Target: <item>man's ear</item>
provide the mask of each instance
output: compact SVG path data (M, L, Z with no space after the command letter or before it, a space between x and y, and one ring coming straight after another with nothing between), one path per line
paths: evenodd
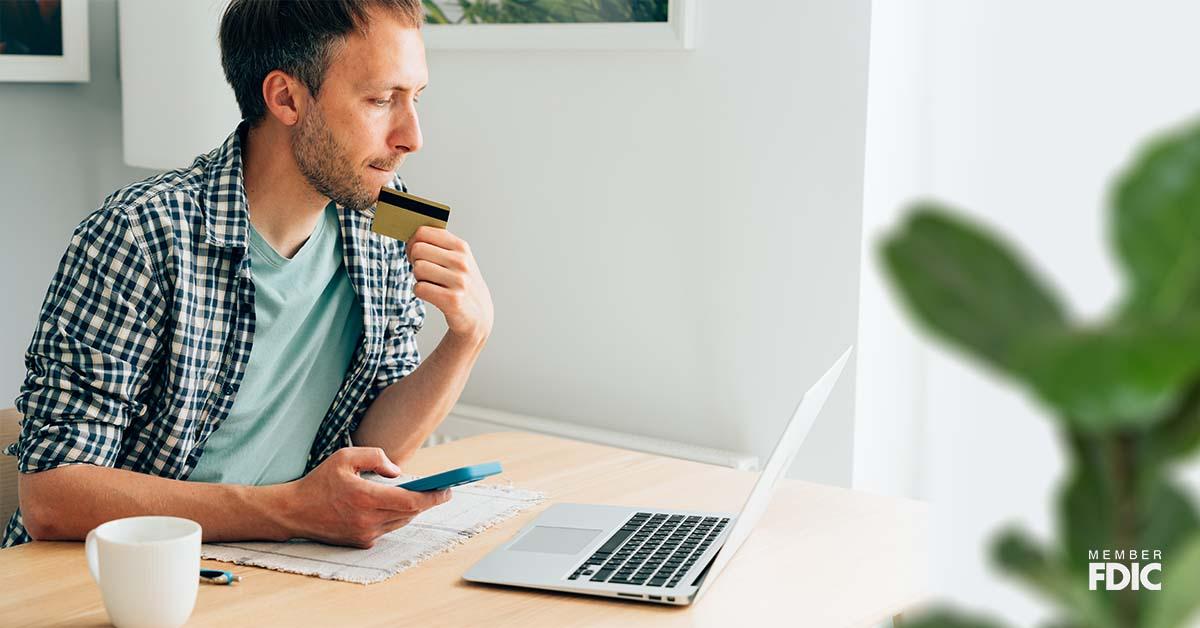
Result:
M308 94L307 89L297 80L280 70L273 70L264 79L262 86L262 93L267 113L274 117L286 126L291 126L297 123L300 117L299 109L304 106L305 98Z

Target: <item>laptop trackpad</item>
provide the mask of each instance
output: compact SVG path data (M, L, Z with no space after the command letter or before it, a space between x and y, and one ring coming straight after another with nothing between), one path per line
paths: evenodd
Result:
M602 530L564 527L536 526L524 535L508 549L515 551L562 554L577 554L602 532Z

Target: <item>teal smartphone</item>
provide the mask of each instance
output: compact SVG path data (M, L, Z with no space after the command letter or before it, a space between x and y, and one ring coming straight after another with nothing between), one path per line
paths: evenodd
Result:
M401 488L411 491L423 492L440 490L473 482L501 473L502 469L499 462L488 462L459 468L397 485Z

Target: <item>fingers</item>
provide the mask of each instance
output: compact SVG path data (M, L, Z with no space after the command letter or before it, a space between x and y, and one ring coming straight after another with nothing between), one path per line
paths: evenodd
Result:
M469 268L467 254L461 251L446 248L424 241L416 241L408 251L408 257L414 265L414 274L416 270L416 263L420 260L425 260L443 268L462 273L468 272Z
M371 489L377 508L397 513L399 517L403 515L414 516L428 509L449 501L451 497L451 493L449 489L439 491L421 492L416 492L374 483L378 487Z
M397 518L385 522L381 525L382 533L385 534L405 526L409 524L415 517L411 516L405 516Z
M399 493L402 493L399 498L407 501L411 508L418 512L422 512L428 509L449 501L451 494L449 489L437 491L417 492L400 489Z
M375 447L344 447L334 454L339 456L339 464L348 465L356 474L365 471L372 471L387 477L395 477L401 473L400 467L392 462L381 448Z
M451 310L452 311L460 305L461 296L459 292L436 284L424 281L418 281L414 287L413 292L416 297L421 299L434 305L443 311Z
M447 229L427 226L420 226L406 243L406 250L411 252L414 244L418 242L426 242L443 249L465 252L469 249L467 243Z
M452 497L451 489L444 489L437 491L433 491L420 494L424 499L422 510L424 510L448 502Z
M411 493L422 498L416 505L418 510L403 513L389 519L380 524L382 535L409 524L420 512L449 501L451 497L450 489L426 493Z
M413 274L418 282L427 282L452 289L465 287L464 274L446 268L426 259L417 259L413 264Z
M418 228L414 234L406 243L406 254L414 265L414 273L417 273L417 260L425 260L435 265L453 271L468 272L470 268L471 253L467 242L445 229L423 226ZM441 283L431 277L430 281ZM426 278L418 275L419 280Z

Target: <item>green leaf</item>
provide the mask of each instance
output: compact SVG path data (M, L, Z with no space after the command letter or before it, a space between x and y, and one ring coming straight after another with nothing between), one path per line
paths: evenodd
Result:
M1023 582L1032 590L1057 605L1069 615L1070 624L1103 628L1111 628L1117 625L1105 600L1088 590L1086 581L1080 579L1062 564L1056 556L1042 548L1020 530L1010 529L1000 533L993 545L992 559L1003 572Z
M887 270L909 309L930 331L1000 369L1015 375L1022 375L1013 369L1011 352L1028 334L1040 329L1060 329L1066 324L1063 309L1055 298L1015 255L985 231L953 216L939 205L928 203L915 206L906 224L884 240L882 251Z
M1197 513L1194 505L1186 492L1169 479L1165 478L1142 490L1140 498L1139 510L1141 516L1138 522L1138 548L1144 548L1175 552L1200 529L1200 517Z
M1145 428L1167 418L1179 409L1191 384L1200 372L1200 324L1193 320L1167 323L1132 321L1114 323L1098 329L1045 329L1030 334L1013 353L1012 368L1022 373L1041 399L1054 408L1077 428L1088 433L1123 428Z
M1170 477L1157 472L1157 467L1134 466L1144 464L1138 459L1139 436L1095 438L1075 434L1071 439L1074 462L1070 477L1059 494L1059 516L1060 534L1065 543L1066 563L1071 571L1081 575L1086 574L1089 550L1142 548L1147 549L1173 550L1200 529L1200 519L1190 498Z
M449 20L441 8L432 0L423 0L423 4L425 11L426 19L426 23L435 24L448 24Z
M1127 318L1170 319L1182 314L1200 310L1200 125L1193 126L1159 137L1141 150L1131 168L1120 177L1114 189L1112 204L1114 242L1131 287L1124 307Z
M1162 571L1160 575L1161 590L1142 592L1149 606L1144 625L1148 628L1173 628L1184 625L1200 603L1200 595L1196 595L1200 588L1200 535L1195 535L1170 553L1163 552Z
M943 608L922 613L911 618L906 615L901 625L904 628L1000 628L1004 625L991 618L977 615L967 615L958 610Z
M1147 434L1140 457L1148 467L1162 467L1190 454L1200 445L1200 385L1193 384L1186 394L1179 407L1153 430Z
M1089 551L1143 549L1162 550L1164 558L1173 555L1200 530L1200 518L1188 496L1167 476L1148 466L1138 457L1142 436L1134 435L1099 437L1071 434L1069 439L1074 460L1071 476L1060 493L1058 525L1064 551L1063 564L1071 579L1087 585ZM1145 596L1130 590L1098 591L1088 593L1134 621L1146 616Z
M990 238L986 233L930 204L917 207L903 228L884 241L883 252L888 271L909 309L929 330L1006 373L1028 383L1042 400L1083 430L1092 432L1129 427L1144 428L1178 410L1190 383L1200 374L1200 320L1195 316L1167 321L1134 319L1119 321L1096 329L1069 329L1057 301L1016 256Z
M1113 486L1112 452L1107 439L1075 434L1067 436L1073 453L1070 474L1060 489L1058 500L1058 513L1059 537L1062 541L1065 567L1082 582L1087 577L1088 551L1126 547L1128 542L1118 544L1115 524L1116 515L1117 489Z

